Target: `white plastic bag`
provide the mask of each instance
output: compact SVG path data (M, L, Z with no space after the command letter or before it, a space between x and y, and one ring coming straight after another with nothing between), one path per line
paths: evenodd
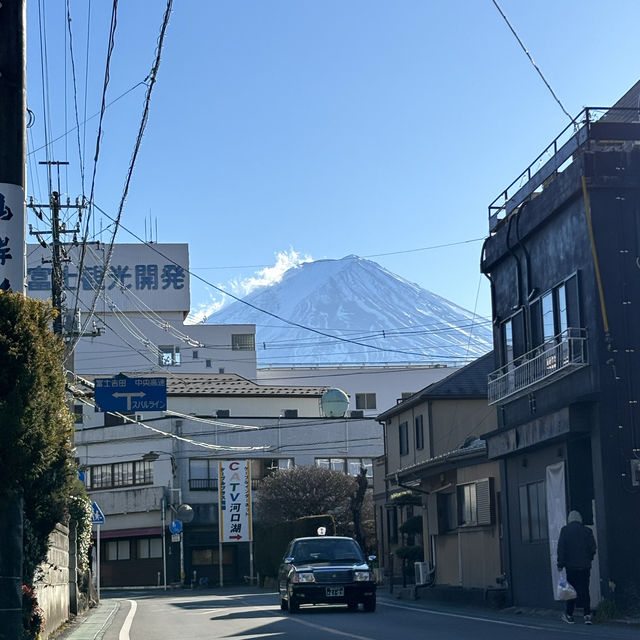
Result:
M575 599L577 598L577 594L573 586L567 582L566 578L563 574L559 579L556 591L557 600L564 601Z

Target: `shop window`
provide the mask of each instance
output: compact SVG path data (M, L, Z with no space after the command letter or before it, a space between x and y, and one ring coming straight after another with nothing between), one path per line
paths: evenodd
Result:
M111 540L106 542L105 549L105 561L113 561L130 560L130 543L129 538L125 540Z
M142 538L137 540L137 556L139 559L160 558L162 557L162 539L158 537L152 538Z
M539 482L531 483L520 486L519 491L520 525L522 542L527 543L533 543L545 541L548 537L547 528L547 512L546 505L545 484L544 480Z

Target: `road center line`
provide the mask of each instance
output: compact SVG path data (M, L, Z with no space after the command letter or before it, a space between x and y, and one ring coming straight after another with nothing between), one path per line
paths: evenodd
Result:
M131 606L123 625L119 633L119 640L129 640L129 633L137 608L137 602L134 600L128 600Z

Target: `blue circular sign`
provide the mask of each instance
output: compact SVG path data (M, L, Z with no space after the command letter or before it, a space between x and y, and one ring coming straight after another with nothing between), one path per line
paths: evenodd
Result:
M179 534L182 530L183 526L181 521L176 519L170 522L169 527L170 532L174 534Z

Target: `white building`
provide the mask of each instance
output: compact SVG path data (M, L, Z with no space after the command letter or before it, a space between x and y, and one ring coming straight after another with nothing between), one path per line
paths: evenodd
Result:
M74 352L73 370L78 373L95 373L116 374L122 371L149 373L161 371L179 371L187 373L219 373L232 372L251 378L256 375L255 325L184 325L190 309L189 253L187 244L116 244L104 276L109 250L109 245L89 246L83 259L80 247L67 247L68 261L64 263L63 274L67 312L65 327L70 330L82 327L93 308L94 314L85 331L85 336L78 339ZM27 292L29 296L42 299L51 299L51 251L38 245L28 245ZM83 276L77 281L81 263Z

